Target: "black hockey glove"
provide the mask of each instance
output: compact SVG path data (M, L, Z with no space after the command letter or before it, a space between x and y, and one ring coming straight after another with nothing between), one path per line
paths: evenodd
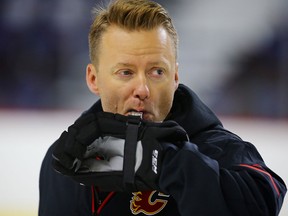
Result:
M54 166L57 171L63 174L71 177L78 182L87 185L94 185L103 190L112 191L129 191L152 190L159 189L157 182L159 174L161 171L162 159L165 151L172 143L176 145L187 139L186 132L176 122L168 121L161 123L155 123L143 121L139 117L133 116L122 116L117 114L103 113L98 113L92 115L84 116L75 122L75 124L69 127L68 132L64 132L58 140L53 155L54 159Z
M74 124L69 127L68 130L63 132L60 137L55 143L55 147L53 153L53 158L59 163L54 166L56 166L56 170L60 168L59 172L66 174L71 174L77 171L79 168L87 150L87 146L91 144L94 140L102 136L109 135L104 133L110 131L115 137L124 138L125 129L122 124L125 124L126 120L123 116L110 113L100 112L96 114L92 113L86 113L76 120Z

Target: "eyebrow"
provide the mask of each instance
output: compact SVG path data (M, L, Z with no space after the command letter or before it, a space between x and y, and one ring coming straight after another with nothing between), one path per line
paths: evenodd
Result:
M120 67L135 67L135 65L130 63L118 62L120 63L115 64L112 68L114 69ZM151 66L155 66L157 65L164 66L168 67L168 64L164 61L157 61L153 62L148 62L148 65Z
M126 63L120 63L122 62L118 63L112 66L111 68L111 72L113 72L124 67L125 68L132 68L136 67L132 65L134 64Z
M135 65L128 63L120 63L122 62L118 63L117 64L112 67L114 68L121 67L125 66L123 67L132 67Z

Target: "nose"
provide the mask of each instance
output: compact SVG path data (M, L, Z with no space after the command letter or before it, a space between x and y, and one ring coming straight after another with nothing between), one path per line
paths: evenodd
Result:
M150 92L148 84L145 76L139 76L135 83L134 94L133 92L134 97L135 97L141 100L144 100L150 97Z

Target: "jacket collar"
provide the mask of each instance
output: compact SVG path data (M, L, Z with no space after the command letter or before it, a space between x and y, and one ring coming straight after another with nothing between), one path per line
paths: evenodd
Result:
M202 131L207 129L212 128L218 125L223 125L220 121L216 116L199 98L191 89L181 83L178 88L175 92L174 99L170 114L167 119L176 121L180 125L185 129L189 136L192 136Z

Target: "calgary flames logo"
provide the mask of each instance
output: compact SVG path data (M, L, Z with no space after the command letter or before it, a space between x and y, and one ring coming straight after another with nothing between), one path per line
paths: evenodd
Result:
M151 192L137 192L131 193L134 195L133 196L130 202L130 207L132 214L136 215L140 213L144 213L146 215L154 215L160 212L166 205L167 204L169 195L166 195L157 191L153 191Z

